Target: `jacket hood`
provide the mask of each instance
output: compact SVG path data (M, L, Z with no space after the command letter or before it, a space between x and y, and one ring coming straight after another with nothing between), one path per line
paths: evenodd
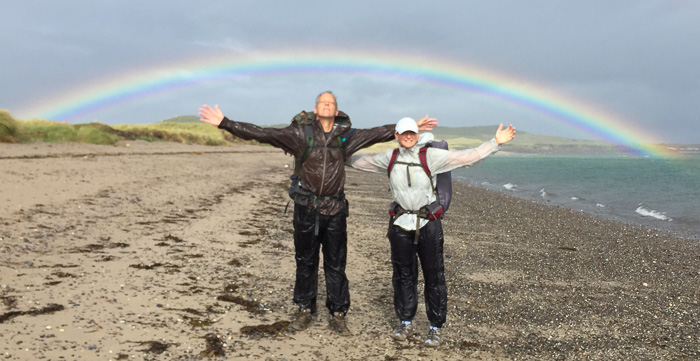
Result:
M335 118L334 123L335 124L340 127L349 128L351 127L351 123L350 118L347 114L339 110L338 114Z
M430 142L434 140L434 136L433 133L429 132L422 132L424 133L419 133L419 138L415 146L413 147L416 147L420 148L425 146L426 145Z
M334 120L334 124L339 127L347 128L351 128L351 123L350 118L347 114L339 110ZM312 112L301 112L307 114L309 120L314 121L316 120L316 114ZM299 115L294 119L298 121L297 117L299 117Z

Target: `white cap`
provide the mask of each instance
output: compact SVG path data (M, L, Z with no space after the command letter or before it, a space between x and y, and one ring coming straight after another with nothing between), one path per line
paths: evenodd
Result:
M396 125L395 130L398 134L402 134L407 131L410 131L418 134L419 130L415 120L409 117L404 117L398 121Z

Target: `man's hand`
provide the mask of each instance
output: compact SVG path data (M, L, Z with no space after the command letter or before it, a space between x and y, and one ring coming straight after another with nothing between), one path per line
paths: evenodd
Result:
M213 108L205 104L203 107L199 109L199 114L201 121L218 127L222 121L224 117L223 112L219 109L218 104Z
M419 129L419 131L429 131L431 130L438 125L438 121L434 118L429 118L427 114L426 116L422 118L416 122Z
M510 124L507 129L503 129L503 125L501 122L495 136L496 142L500 145L508 142L512 140L516 131L514 127Z

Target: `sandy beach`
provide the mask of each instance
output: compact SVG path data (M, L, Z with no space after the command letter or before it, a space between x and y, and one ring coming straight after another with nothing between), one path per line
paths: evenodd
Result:
M350 203L348 273L352 303L347 320L353 336L341 337L328 330L322 267L319 286L319 312L309 330L294 333L286 329L296 306L291 302L294 274L291 212L284 214L292 158L272 147L248 145L221 147L135 141L111 146L72 144L0 144L0 360L476 360L700 360L700 242L673 237L657 231L597 219L568 209L548 206L465 185L455 185L454 199L444 222L449 314L443 332L444 344L433 350L422 345L428 324L421 296L416 322L419 333L407 342L397 343L388 336L397 323L393 309L389 247L385 237L389 196L386 176L349 170L345 189Z

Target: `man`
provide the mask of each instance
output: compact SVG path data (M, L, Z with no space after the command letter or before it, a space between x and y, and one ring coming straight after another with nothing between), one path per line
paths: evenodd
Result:
M294 239L296 266L296 276L293 301L300 307L290 326L295 330L303 330L308 327L317 311L316 304L318 280L319 249L323 252L327 294L326 305L331 315L329 324L333 330L342 335L351 334L344 319L350 305L349 286L345 272L347 248L346 218L348 214L348 205L344 195L345 171L344 167L345 159L360 149L393 139L393 124L367 129L351 129L350 117L338 110L335 95L328 90L319 95L311 117L313 130L313 147L301 163L300 182L302 191L294 197ZM214 125L246 140L254 140L280 148L299 159L306 153L308 145L304 125L293 123L285 128L262 128L252 124L234 121L226 118L218 107L204 106L198 111L202 122ZM427 131L437 125L437 121L426 116L414 125Z
M442 212L433 184L437 182L436 175L458 168L472 165L488 157L500 149L500 145L512 140L516 131L512 125L505 129L500 125L494 138L476 148L457 151L451 151L430 147L426 149L425 161L430 171L430 177L423 168L419 154L422 147L434 139L431 133L419 134L419 130L412 118L402 118L395 126L395 137L400 146L397 155L393 157L394 149L374 156L352 156L347 165L365 171L385 173L389 170L390 183L393 199L397 204L396 215L390 219L389 237L393 270L394 306L396 315L402 323L390 336L399 341L404 341L414 333L412 321L416 313L418 300L417 287L419 259L423 271L426 311L430 324L425 341L425 346L436 347L441 343L440 329L446 320L447 306L447 291L444 273L443 247L444 239L440 217Z

